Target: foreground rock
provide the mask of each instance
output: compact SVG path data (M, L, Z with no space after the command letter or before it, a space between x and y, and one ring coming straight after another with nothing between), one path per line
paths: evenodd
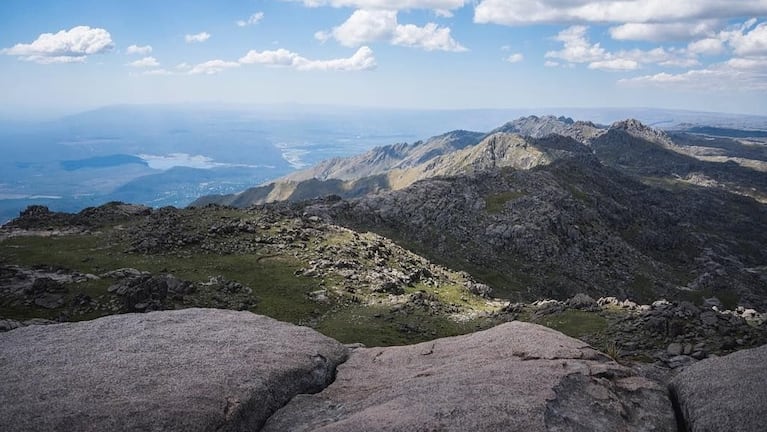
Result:
M438 430L443 431L565 431L578 430L601 431L667 431L676 429L673 410L665 389L623 367L579 341L535 324L512 322L482 332L409 346L353 350L348 361L339 367L337 380L322 392L314 395L299 395L268 420L264 431L359 431L363 430L412 431Z
M154 430L173 431L222 431L257 430L272 413L297 394L319 391L332 381L336 366L348 356L344 346L307 328L295 326L250 313L208 309L187 309L176 311L111 316L88 322L20 328L0 335L0 431Z
M706 431L728 431L755 432L765 430L765 420L767 416L767 345L758 348L740 351L724 357L707 359L689 367L671 381L670 388L677 401L688 430L693 432Z

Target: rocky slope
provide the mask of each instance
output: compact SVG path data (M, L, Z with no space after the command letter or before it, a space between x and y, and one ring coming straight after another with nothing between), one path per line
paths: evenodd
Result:
M181 311L118 315L87 322L23 328L0 335L0 373L4 384L0 389L0 429L7 431L91 430L239 431L250 430L298 431L303 430L519 430L548 431L569 429L647 431L673 429L674 419L672 405L663 386L614 361L580 341L533 324L509 323L483 332L406 347L350 349L311 330L248 313L206 309L189 309Z
M716 430L761 431L766 407L764 389L766 351L764 347L701 361L674 373L672 379L651 367L621 364L583 342L535 324L512 322L468 335L439 339L415 345L388 347L345 346L312 330L250 313L211 309L189 309L138 314L124 314L83 322L21 328L0 334L0 377L0 429L7 431L94 430L235 431L409 431L413 430L478 431L629 431Z
M145 209L128 217L123 210L132 206L113 203L75 215L49 212L46 208L32 207L0 232L0 330L16 327L31 319L64 321L90 319L108 314L194 307L213 307L260 312L280 319L311 326L345 341L388 345L468 332L490 323L490 315L505 303L489 298L492 290L467 274L436 265L376 234L355 232L288 209L265 208L246 211L215 207L200 209Z
M307 212L343 204L339 201L320 201L312 203L274 204L242 210L212 206L198 209L151 209L112 203L74 215L49 212L46 208L32 207L12 224L0 230L0 332L29 325L86 320L111 314L202 307L248 310L314 328L345 343L361 342L370 345L395 345L466 333L512 320L525 320L550 326L602 348L615 347L623 358L653 362L673 368L713 355L718 355L767 342L762 311L736 307L748 302L716 290L723 302L713 298L703 301L710 291L695 291L698 306L683 302L652 304L654 292L645 290L645 307L624 299L636 298L634 285L628 286L620 300L585 296L576 290L591 290L589 282L560 280L562 301L512 303L502 297L537 299L532 283L537 276L531 271L524 280L531 291L508 289L513 285L498 283L491 287L465 272L451 270L400 247L387 238L330 224ZM495 205L500 209L509 197L504 195Z
M717 296L727 302L762 309L766 306L764 287L765 235L762 227L767 226L767 208L753 200L703 187L671 192L647 186L589 159L570 159L532 170L503 170L479 173L475 175L422 181L404 190L376 194L357 199L307 207L306 211L358 229L371 230L395 239L447 265L468 271L493 287L503 296L523 300L551 297L564 299L580 291L596 297L610 295L641 301L652 301L662 296L700 301L703 297Z
M297 201L335 194L347 197L359 196L381 189L391 189L388 173L393 170L406 170L429 161L435 158L476 144L484 137L484 133L465 131L454 131L411 144L399 144L377 147L357 156L330 159L314 166L289 175L269 184L252 188L235 195L201 197L191 205L198 206L213 203L245 207L252 204L286 200Z
M590 155L590 149L570 138L557 135L550 135L544 138L525 137L515 134L496 132L485 137L476 144L449 151L442 146L436 151L429 150L424 155L419 151L412 151L414 157L406 157L412 149L421 150L419 143L411 147L391 146L372 150L374 157L369 152L358 158L332 160L325 165L333 166L334 170L323 166L294 174L291 178L282 179L267 185L252 188L235 195L202 197L189 206L198 207L213 203L241 207L268 202L283 201L296 202L333 195L345 198L356 198L380 191L402 189L418 181L443 176L463 175L503 167L527 169L577 155ZM390 158L379 161L381 154L390 155L396 153L399 163L394 164ZM370 176L356 177L350 173L374 172ZM464 143L478 134L468 133L469 138L459 142ZM431 144L427 148L435 149Z

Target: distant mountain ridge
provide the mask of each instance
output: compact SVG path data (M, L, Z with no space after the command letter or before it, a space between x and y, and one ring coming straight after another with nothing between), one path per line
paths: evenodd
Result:
M295 172L268 184L248 189L238 194L205 196L190 205L199 206L213 203L241 207L278 201L297 201L331 195L353 198L384 190L398 190L420 180L441 176L454 176L490 169L507 167L527 170L576 153L583 157L589 152L604 163L658 183L659 176L672 183L686 183L719 187L767 202L767 178L752 178L751 169L767 173L767 150L761 153L748 145L732 152L733 145L725 143L731 154L722 157L721 147L701 152L711 144L711 139L684 132L669 133L645 125L634 119L628 119L605 126L586 121L576 121L568 117L542 116L527 116L509 122L487 133L464 131L454 131L411 144L401 143L378 147L356 156L330 159L307 169ZM563 137L572 139L566 154L550 146L555 142L563 143ZM707 162L724 162L728 160L736 163L731 165ZM715 152L718 159L704 155ZM674 139L685 142L679 145Z

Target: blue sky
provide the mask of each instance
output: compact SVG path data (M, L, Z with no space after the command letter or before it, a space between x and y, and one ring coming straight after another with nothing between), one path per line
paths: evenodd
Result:
M215 102L260 104L294 102L298 103L415 108L646 107L767 114L767 0L475 0L334 0L152 1L83 0L1 0L0 5L0 88L5 112L45 110L76 111L110 104Z

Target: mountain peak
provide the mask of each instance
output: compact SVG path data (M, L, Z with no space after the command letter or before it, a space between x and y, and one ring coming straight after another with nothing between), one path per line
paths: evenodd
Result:
M516 133L527 136L538 138L554 134L561 134L570 126L575 123L573 119L561 116L557 117L552 115L540 116L530 115L532 116L522 117L506 123L502 126L492 131L491 134L498 132Z
M674 145L670 137L663 131L646 125L636 119L632 118L615 122L610 127L609 131L623 131L637 138L652 142L668 148L674 146Z

